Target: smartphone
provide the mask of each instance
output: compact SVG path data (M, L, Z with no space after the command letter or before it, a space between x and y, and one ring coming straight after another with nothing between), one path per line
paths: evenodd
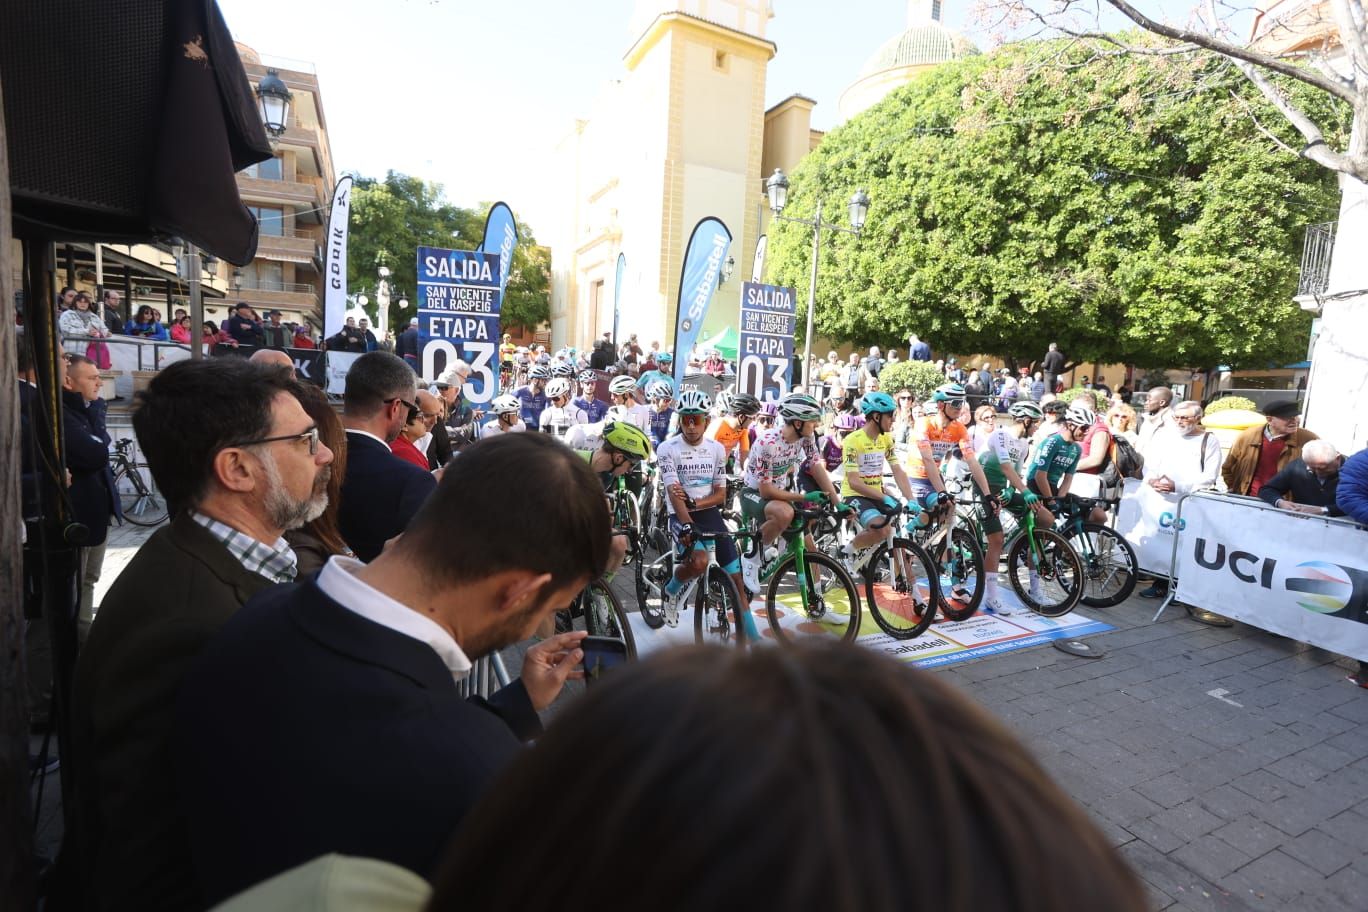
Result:
M582 663L585 674L585 685L591 685L597 682L614 668L628 661L626 644L624 640L610 637L587 636L580 642L579 647L584 653Z

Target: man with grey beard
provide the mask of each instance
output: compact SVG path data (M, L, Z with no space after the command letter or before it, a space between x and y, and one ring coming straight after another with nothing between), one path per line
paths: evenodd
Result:
M86 908L193 909L202 905L196 892L171 770L170 731L176 700L187 668L231 616L257 591L295 579L296 557L282 535L323 513L333 453L319 440L317 428L296 397L297 385L286 368L227 358L179 362L163 370L136 399L133 422L139 444L173 517L144 544L107 593L77 663L72 710L73 763L78 827L63 846L80 878Z

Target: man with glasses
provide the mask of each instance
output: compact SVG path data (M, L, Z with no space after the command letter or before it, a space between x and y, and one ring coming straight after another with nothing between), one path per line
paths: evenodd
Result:
M1336 497L1340 471L1345 459L1329 441L1317 439L1306 442L1301 458L1294 460L1261 486L1258 497L1268 503L1281 509L1323 516L1343 516L1343 510L1336 506Z
M343 421L348 441L347 461L339 508L339 526L342 536L360 560L370 561L380 554L386 542L400 534L436 486L436 479L428 472L392 454L390 447L413 412L419 411L416 400L416 379L412 370L398 357L386 352L372 352L357 358L347 374L344 395Z
M1215 489L1221 468L1221 446L1215 435L1205 430L1201 422L1204 412L1199 402L1182 401L1173 407L1174 432L1153 438L1143 466L1143 481L1175 506L1181 496L1200 489ZM1188 613L1193 619L1210 626L1229 627L1231 621L1210 611L1187 606ZM1138 594L1144 598L1163 598L1167 593L1167 581L1157 578L1152 585Z
M132 419L139 445L173 518L146 541L105 595L77 663L72 708L74 800L81 827L69 835L71 851L79 858L86 906L156 909L199 907L182 819L170 774L172 714L186 670L203 648L253 593L296 579L296 557L282 535L320 516L326 506L332 452L318 440L317 428L297 398L287 371L234 358L182 361L165 368L137 398Z

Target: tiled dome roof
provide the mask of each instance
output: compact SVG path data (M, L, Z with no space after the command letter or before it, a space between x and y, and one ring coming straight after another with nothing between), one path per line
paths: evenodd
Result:
M862 77L893 68L942 63L950 60L977 53L977 49L968 40L937 23L932 23L913 27L888 41L878 49L861 70Z

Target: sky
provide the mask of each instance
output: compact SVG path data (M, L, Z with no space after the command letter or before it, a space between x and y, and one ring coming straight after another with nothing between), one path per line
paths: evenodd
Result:
M470 208L482 201L506 200L534 230L552 215L545 207L551 149L579 117L587 116L601 85L624 74L622 58L634 37L628 31L634 0L595 0L591 3L569 3L564 0L513 0L481 4L458 0L218 0L234 38L265 56L310 62L317 73L336 170L380 177L390 169L442 183L448 201ZM774 0L768 36L778 47L767 73L767 107L796 92L817 100L812 125L823 130L835 124L838 97L878 47L907 27L907 6L902 0ZM967 3L948 1L945 16L947 25L965 32L984 49L993 42L985 29L968 20ZM1165 0L1159 6L1178 7L1185 0Z

